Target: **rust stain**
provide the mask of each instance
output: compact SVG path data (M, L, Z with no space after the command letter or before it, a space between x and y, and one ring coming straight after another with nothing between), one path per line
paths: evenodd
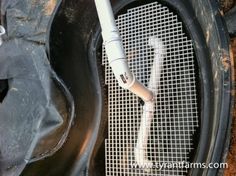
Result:
M221 0L220 3L221 3L221 7L222 7L224 12L226 12L230 10L232 7L233 9L233 5L234 6L236 1L234 0Z
M224 57L222 60L222 64L224 68L225 71L228 71L229 70L231 65L230 66L230 61L228 57Z
M45 15L50 16L53 12L55 8L57 1L58 0L49 0L45 5L44 9Z
M235 60L236 54L236 38L233 40L232 41L230 47L230 56L231 64L232 76L232 80L234 84L235 82L235 75L236 77L235 73L236 75L235 68L236 65L235 64L236 58Z
M137 54L135 50L131 50L131 51L127 53L127 58L128 60L132 60L132 59L136 58Z

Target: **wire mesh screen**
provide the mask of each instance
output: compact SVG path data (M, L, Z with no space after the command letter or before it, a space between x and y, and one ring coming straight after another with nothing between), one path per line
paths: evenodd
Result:
M147 86L152 72L153 64L156 64L155 59L161 59L155 56L155 48L150 44L150 40L157 39L161 41L164 49L163 62L159 62L161 65L160 78L157 83L159 86L150 87L154 93L156 92L154 116L149 129L148 142L144 150L145 154L152 165L138 165L134 155L134 151L137 143L143 109L143 105L138 97L119 86L109 66L105 52L103 47L103 63L105 70L105 82L108 86L109 120L108 138L106 141L106 176L135 175L160 176L171 176L186 175L188 169L184 168L167 166L160 169L159 164L178 163L185 161L189 161L190 153L193 149L193 136L198 126L198 121L195 72L194 59L194 54L192 42L184 33L182 24L178 19L177 15L172 12L166 7L156 2L148 4L136 7L128 10L125 14L119 15L116 21L121 34L129 65L132 71L140 82Z

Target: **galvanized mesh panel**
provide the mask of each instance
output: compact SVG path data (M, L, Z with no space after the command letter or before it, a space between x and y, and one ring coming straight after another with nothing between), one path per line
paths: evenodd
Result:
M194 63L194 56L192 42L183 32L182 23L178 21L177 16L166 7L156 2L129 9L125 14L118 16L117 22L123 41L130 68L136 76L138 80L147 86L150 76L155 56L154 49L148 43L150 38L157 37L163 42L166 50L161 72L160 86L154 91L158 92L156 97L154 118L152 121L146 150L148 158L156 166L160 163L173 163L185 161L189 161L189 155L193 148L193 136L198 124L197 102L196 93ZM149 176L156 175L171 175L175 176L182 175L186 175L187 169L181 168L165 168L161 170L156 168L148 169L143 169L136 165L134 154L134 149L136 145L139 127L143 109L138 97L128 91L120 88L108 64L107 58L103 48L103 64L105 68L105 79L108 86L109 116L109 136L106 142L106 176L136 175L145 175Z

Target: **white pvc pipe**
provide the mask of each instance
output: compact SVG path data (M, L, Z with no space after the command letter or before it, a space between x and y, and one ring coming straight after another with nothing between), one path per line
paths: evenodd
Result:
M153 101L146 102L144 105L143 110L143 114L141 118L140 128L139 128L137 141L136 146L134 150L135 159L136 163L141 167L139 168L144 168L144 166L146 166L145 171L149 172L153 165L153 163L152 162L148 160L147 153L148 136L149 136L151 125L152 120L153 120L155 108L155 99L153 99ZM154 95L154 97L156 97L160 83L160 79L163 62L164 55L166 52L166 50L161 40L155 37L151 37L149 40L149 45L154 48L155 55L151 72L148 88L153 91Z
M2 40L2 36L6 33L5 29L1 24L0 27L0 47L2 45L3 41Z
M135 159L138 165L149 164L152 166L152 162L147 159L147 146L148 138L152 120L154 116L155 106L155 102L154 98L157 93L156 91L154 95L152 91L148 89L156 90L158 89L160 80L161 66L163 61L164 49L162 42L157 38L150 38L149 44L153 47L155 52L155 56L151 73L149 84L147 88L139 82L137 80L130 70L127 61L124 49L120 35L117 27L115 21L111 5L109 0L95 0L95 2L99 19L102 30L102 34L104 42L106 53L108 57L109 63L115 76L118 81L119 85L124 88L129 90L144 100L143 114L141 118L141 122L138 134L138 138L134 152Z
M99 19L102 30L102 34L104 42L106 53L108 57L109 63L115 76L118 81L119 85L124 88L129 90L141 98L146 102L151 101L153 98L153 93L147 88L138 81L132 73L129 68L127 60L122 42L122 40L120 36L119 31L116 25L110 1L108 0L95 0L95 2Z

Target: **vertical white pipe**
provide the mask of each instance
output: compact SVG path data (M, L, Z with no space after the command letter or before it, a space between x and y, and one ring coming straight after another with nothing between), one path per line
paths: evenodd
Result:
M154 101L146 102L144 105L143 110L143 114L141 118L141 121L138 133L138 136L136 146L134 151L135 159L135 160L140 167L141 168L146 167L145 171L149 172L153 165L153 163L152 162L148 160L147 153L148 138L149 136L151 125L154 116L155 106L155 99L152 100ZM149 45L154 48L155 55L151 72L148 88L153 91L154 95L154 97L156 97L160 83L161 72L163 63L164 55L166 51L162 42L160 39L153 37L152 36L149 40Z
M150 101L153 99L153 93L138 81L135 77L130 70L128 66L127 60L119 31L116 25L113 13L110 2L109 0L95 0L95 2L101 27L102 29L102 34L104 42L106 53L108 57L109 63L115 76L118 81L119 85L124 88L129 90L144 100L145 102Z

